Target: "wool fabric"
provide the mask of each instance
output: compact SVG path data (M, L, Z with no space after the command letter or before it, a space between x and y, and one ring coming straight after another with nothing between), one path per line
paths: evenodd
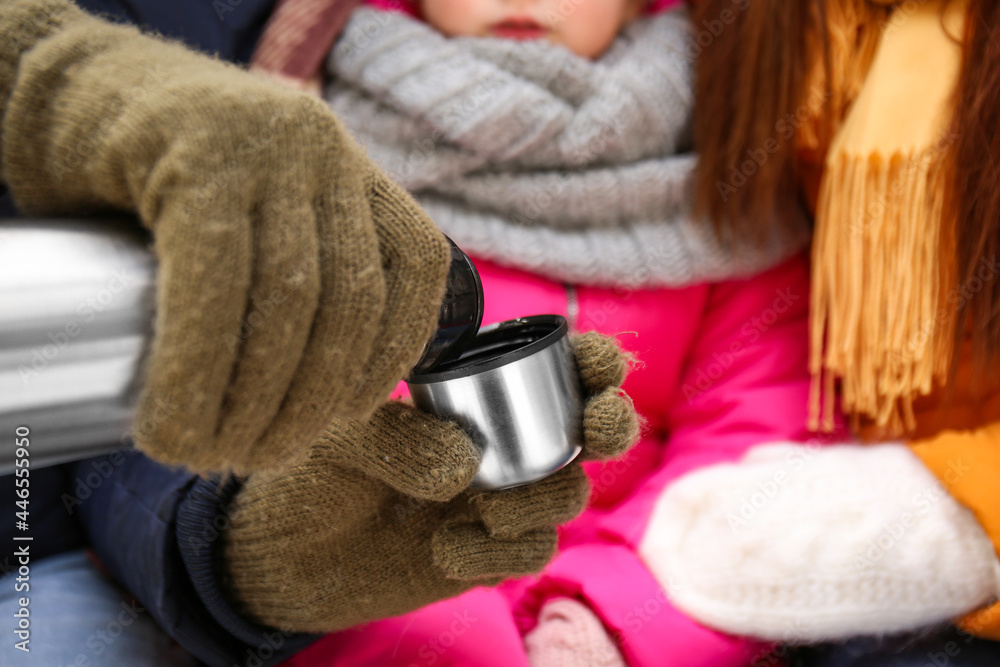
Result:
M1000 564L991 541L970 510L951 497L909 448L901 444L857 445L818 448L788 443L758 447L739 464L725 464L696 471L679 480L659 498L639 552L659 581L672 584L672 600L695 619L726 632L784 642L801 643L842 640L856 635L903 632L949 621L986 604L1000 595Z
M238 607L261 624L307 632L328 632L399 614L504 578L538 572L551 558L558 542L555 526L576 517L586 506L590 483L577 462L534 484L493 492L466 490L480 462L475 445L456 424L427 415L401 403L389 402L368 421L345 420L334 422L302 463L290 469L252 475L230 509L231 527L225 534L224 563L228 588ZM619 455L635 443L637 417L618 386L601 383L622 378L621 363L607 363L619 350L614 339L590 333L573 338L576 361L582 375L589 378L584 420L605 425L598 438L602 450L594 452L591 433L585 434L585 456L602 459ZM609 394L617 397L615 404L594 397ZM612 418L600 414L610 409Z
M140 376L134 434L136 445L155 459L200 471L230 469L243 473L292 463L314 443L333 417L369 416L416 362L436 326L450 257L447 242L410 196L377 169L321 101L165 41L91 17L66 0L10 0L0 14L0 110L3 124L0 145L1 176L22 209L33 214L77 214L111 208L133 212L152 234L158 264L153 339Z
M557 598L545 604L539 613L538 626L525 636L525 650L531 667L576 667L582 665L590 667L626 667L626 663L617 647L598 617L583 604L569 598Z
M330 50L351 12L362 0L279 0L255 49L251 62L252 69L274 76L296 87L305 87L318 78L322 62ZM416 17L419 13L415 5L407 0L369 0L368 4L387 10L399 10ZM651 13L660 12L676 4L678 0L653 0L647 9Z
M414 16L419 16L418 0L365 0L366 3L384 10L388 10L401 11ZM677 4L679 0L650 0L647 4L647 11L653 13L661 11Z
M589 61L553 44L482 38L446 38L428 25L405 14L360 8L352 16L326 64L332 81L324 96L378 164L413 194L439 227L470 254L565 282L604 286L673 287L754 274L799 251L809 238L804 218L800 232L774 236L761 248L722 242L705 221L693 218L690 209L691 178L696 158L689 150L692 93L691 64L685 50L689 24L684 11L667 12L633 23L598 61Z

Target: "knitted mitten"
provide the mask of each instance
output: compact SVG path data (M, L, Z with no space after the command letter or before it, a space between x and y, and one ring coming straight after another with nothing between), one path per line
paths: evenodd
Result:
M284 472L260 472L251 476L235 500L223 550L227 586L237 606L260 623L298 631L327 632L402 613L501 579L539 571L553 555L557 539L554 525L571 519L584 508L588 492L587 478L576 462L541 482L502 491L480 492L466 489L480 461L473 443L457 425L422 413L400 403L389 403L378 410L370 421L340 421L333 425L309 452L307 461ZM613 341L590 333L577 341L577 359L589 397L585 409L587 455L602 458L620 454L636 440L637 424L630 400L620 392L624 364Z
M727 632L781 641L810 642L907 631L953 619L985 604L1000 593L1000 565L993 545L969 509L959 505L905 445L892 444L875 446L846 445L819 449L792 445L775 445L755 449L741 463L720 465L693 472L673 484L659 500L639 552L655 576L666 584L674 603L698 621Z
M2 178L24 211L49 214L112 208L135 212L154 236L158 270L154 335L137 406L135 443L152 457L198 470L231 468L244 473L302 455L334 417L368 417L415 362L433 331L447 273L449 250L444 238L410 198L377 170L321 101L140 32L94 19L65 0L5 0L0 15L0 161Z
M525 636L525 649L531 667L627 667L617 646L600 621L584 604L568 598L558 598L545 604L540 611L536 628Z

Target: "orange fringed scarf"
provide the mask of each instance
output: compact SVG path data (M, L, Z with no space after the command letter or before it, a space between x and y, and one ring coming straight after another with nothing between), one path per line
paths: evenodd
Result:
M844 411L856 418L868 418L890 435L914 429L913 400L946 382L953 354L955 257L954 220L943 208L947 176L946 159L954 93L961 66L961 37L967 3L934 1L899 4L882 25L855 24L857 30L878 30L866 35L844 28L841 39L875 45L859 49L856 44L837 45L837 30L831 29L830 46L834 83L843 92L831 100L837 113L851 104L826 153L816 209L811 316L812 428L833 428L834 380L840 378ZM830 26L861 18L842 9L839 16L829 15ZM838 50L852 46L855 60L838 66ZM852 80L865 79L850 104ZM821 136L805 134L799 141L822 141ZM830 8L852 3L831 1Z
M805 105L809 108L811 121L800 127L796 142L799 147L812 151L829 147L832 138L829 133L837 127L826 127L824 119L831 119L838 123L843 119L850 104L857 98L879 43L883 25L887 24L891 12L891 8L875 6L865 0L829 0L822 5L826 14L828 63L822 56L824 45L818 35L808 36L808 47L816 56L812 60L808 77L809 88Z

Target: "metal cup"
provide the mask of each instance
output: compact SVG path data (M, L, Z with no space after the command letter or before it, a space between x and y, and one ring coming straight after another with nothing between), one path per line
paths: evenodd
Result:
M535 482L554 473L572 461L582 449L582 396L566 320L555 314L514 319L484 328L458 360L437 366L432 372L411 374L408 385L415 404L422 410L453 420L466 430L480 451L482 460L472 485L479 489L498 490Z

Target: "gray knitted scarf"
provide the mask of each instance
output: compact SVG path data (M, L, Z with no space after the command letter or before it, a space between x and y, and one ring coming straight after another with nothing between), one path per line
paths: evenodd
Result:
M363 8L354 13L327 62L332 81L325 94L329 104L382 167L413 194L442 230L470 254L567 282L592 285L679 286L754 274L794 254L809 240L805 223L800 234L775 237L764 248L722 244L705 221L692 219L689 206L695 156L689 152L692 97L691 63L683 51L689 28L686 13L670 11L632 24L598 61L589 61L550 43L477 38L446 38L424 23L402 14Z

